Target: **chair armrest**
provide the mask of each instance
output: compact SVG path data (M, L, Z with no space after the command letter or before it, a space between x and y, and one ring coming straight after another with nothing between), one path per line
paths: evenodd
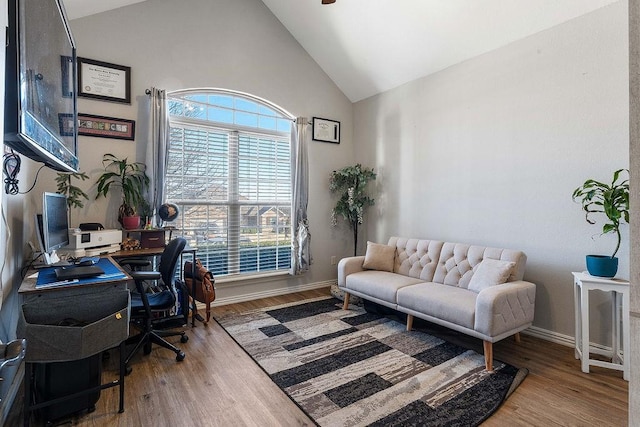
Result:
M343 288L346 284L346 276L364 270L362 266L364 262L365 256L357 256L355 257L351 257L343 258L339 261L338 266L338 285Z
M154 271L133 271L129 273L129 274L134 281L149 281L158 280L162 278L162 276L160 272Z
M536 285L530 282L522 281L516 281L489 287L482 290L478 295L476 302L475 324L474 329L479 332L489 336L496 336L532 322L534 316Z
M125 259L119 260L118 264L122 266L127 265L133 267L142 267L149 266L151 265L151 261L147 259L142 259L132 258L130 259Z

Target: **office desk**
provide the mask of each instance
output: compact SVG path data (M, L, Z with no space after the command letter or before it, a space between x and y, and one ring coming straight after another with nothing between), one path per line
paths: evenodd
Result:
M124 412L124 362L125 342L129 329L129 294L126 283L132 279L113 261L113 265L123 274L120 278L96 280L86 279L79 283L73 283L58 287L36 288L37 278L32 276L35 271L29 271L18 291L21 302L18 324L18 336L27 339L27 350L25 358L24 397L24 423L28 426L31 411L64 403L85 395L98 393L103 389L118 386L120 395L119 412ZM61 392L54 397L38 402L32 401L32 392L35 370L74 362L97 355L115 346L119 346L120 364L120 379L104 384L100 383L87 389L75 390L70 394ZM62 320L78 319L84 323L72 326Z
M139 258L154 257L162 255L165 247L160 247L158 248L150 248L130 250L121 250L108 255L117 261L129 258ZM184 279L182 270L183 260L183 254L189 254L192 258L192 277L195 277L196 265L196 256L197 248L185 247L182 252L179 270L181 279ZM190 307L192 320L190 321L193 328L195 325L195 320L204 321L204 318L198 314L197 310L196 301L192 297ZM195 280L193 283L193 287L191 294L195 296Z

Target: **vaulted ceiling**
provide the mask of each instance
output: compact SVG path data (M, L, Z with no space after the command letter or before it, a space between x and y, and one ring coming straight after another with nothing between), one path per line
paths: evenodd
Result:
M322 5L320 0L261 0L352 102L377 94L518 40L620 0L337 0L334 4ZM145 0L65 0L66 9L71 19L136 3Z

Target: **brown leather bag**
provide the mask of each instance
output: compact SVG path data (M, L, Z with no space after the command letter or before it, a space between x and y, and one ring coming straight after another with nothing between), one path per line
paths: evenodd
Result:
M206 318L205 325L210 319L210 305L215 299L215 280L213 274L202 265L200 259L196 259L195 272L195 292L194 294L193 271L193 267L190 261L185 262L183 271L186 285L190 296L195 299L195 300L206 304Z

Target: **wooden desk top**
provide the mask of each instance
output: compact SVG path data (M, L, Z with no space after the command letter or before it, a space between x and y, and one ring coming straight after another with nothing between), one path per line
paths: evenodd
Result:
M139 257L154 256L161 255L164 250L164 246L159 248L152 248L129 250L122 250L108 254L111 258L122 258ZM195 253L197 249L190 247L185 247L182 253Z

